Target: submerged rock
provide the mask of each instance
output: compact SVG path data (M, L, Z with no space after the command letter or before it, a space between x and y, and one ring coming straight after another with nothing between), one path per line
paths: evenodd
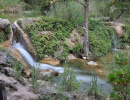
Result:
M97 66L98 64L97 63L93 61L90 61L89 60L88 65L93 66Z
M59 64L61 62L59 60L55 60L51 58L49 58L41 60L41 64L42 63L48 64L54 66Z

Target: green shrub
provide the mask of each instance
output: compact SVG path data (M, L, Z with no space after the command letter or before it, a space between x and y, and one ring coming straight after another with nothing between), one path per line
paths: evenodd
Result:
M74 55L78 56L84 53L84 49L82 44L79 43L75 45L72 50L73 54L76 54Z
M18 19L17 23L22 29L22 23L20 19L19 21Z
M64 42L62 43L63 47L63 51L61 55L60 57L59 55L58 59L62 60L60 61L65 61L69 53L69 51L71 51L73 49L69 47L66 42Z
M126 26L123 26L124 31L125 29L125 33L124 38L121 39L121 42L128 43L130 43L130 25L125 25Z
M113 83L114 86L113 91L110 96L115 100L127 100L129 99L130 91L130 87L129 89L130 85L130 76L129 71L130 73L129 65L130 67L130 62L128 60L124 55L125 54L120 54L116 56L115 57L115 63L114 68L112 73L110 73L108 77L109 77L109 81L112 83Z
M10 32L10 26L7 26L2 32L0 29L0 43L4 42L5 41L7 37Z
M4 42L5 38L5 34L2 30L0 33L0 43Z
M70 36L70 34L72 31L74 27L73 24L66 20L47 18L44 17L42 20L34 22L33 24L29 25L28 26L24 28L24 30L31 38L31 40L35 47L40 57L41 58L42 58L46 55L52 55L50 56L54 57L56 56L55 51L60 50L60 48L64 47L63 53L62 53L61 57L57 57L61 60L65 60L66 56L68 55L69 49L64 46L64 43L62 43L65 39L66 38ZM52 31L52 34L44 34L43 36L39 37L38 36L38 31ZM62 42L57 42L60 41Z
M14 59L13 64L13 69L17 72L15 74L15 78L18 79L21 77L21 73L23 69L23 68L22 64L18 61Z
M93 20L89 19L89 20L91 24L89 24L89 39L90 51L93 55L94 56L101 56L107 53L110 48L111 48L112 36L114 34L113 30L108 27L107 27L99 21L95 20Z

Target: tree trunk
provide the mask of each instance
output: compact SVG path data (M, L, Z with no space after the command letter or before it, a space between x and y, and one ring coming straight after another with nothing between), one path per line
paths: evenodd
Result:
M85 0L85 17L84 21L85 19L84 23L85 21L84 30L84 44L85 56L87 56L88 59L89 55L89 44L88 31L88 16L89 4L89 0Z

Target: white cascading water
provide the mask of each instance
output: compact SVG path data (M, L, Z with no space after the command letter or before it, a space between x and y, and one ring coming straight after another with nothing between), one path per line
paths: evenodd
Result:
M35 62L33 58L23 47L20 43L16 43L16 41L13 42L13 47L14 47L19 50L19 51L28 63L32 66L36 68L45 69L50 69L60 72L58 73L63 73L64 71L65 70L61 67L56 67L46 64L39 63Z

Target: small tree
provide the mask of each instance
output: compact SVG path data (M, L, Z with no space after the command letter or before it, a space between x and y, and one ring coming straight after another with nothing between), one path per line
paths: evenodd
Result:
M84 20L84 28L83 26L84 32L84 43L85 57L86 55L89 60L89 41L88 28L88 19L89 5L89 0L84 0L84 2L83 2L80 0L74 0L76 1L82 5L84 6L84 17L85 15ZM57 0L53 0L49 3L53 3ZM66 1L64 0L58 0L61 1ZM69 0L67 1L71 1L73 0Z
M130 1L128 0L111 0L110 4L111 2L111 6L115 6L116 8L114 12L114 13L118 13L118 16L117 14L116 19L119 19L123 14L127 12L130 13Z

